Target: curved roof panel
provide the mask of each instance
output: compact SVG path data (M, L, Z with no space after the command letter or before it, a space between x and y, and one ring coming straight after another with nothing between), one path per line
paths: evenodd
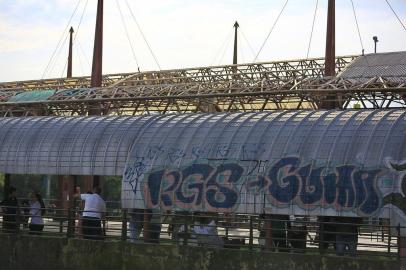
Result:
M399 52L379 53L360 56L349 64L344 70L338 77L346 79L362 79L366 80L375 77L384 77L388 80L392 82L406 82L406 51L401 51Z
M287 111L252 113L199 114L99 117L48 117L0 118L0 171L5 173L22 174L95 175L122 175L126 163L143 163L143 171L151 171L160 167L184 167L196 160L209 162L213 160L265 160L271 163L283 157L293 155L322 164L361 164L366 167L382 166L383 160L386 156L398 160L406 158L406 110L355 110L353 111Z

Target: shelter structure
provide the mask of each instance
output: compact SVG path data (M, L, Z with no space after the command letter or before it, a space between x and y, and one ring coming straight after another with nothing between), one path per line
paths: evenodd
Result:
M123 175L122 202L124 208L137 208L169 210L252 213L262 213L272 209L272 213L287 214L358 216L376 216L390 218L394 222L406 223L404 191L406 151L406 110L374 110L286 111L253 113L179 114L135 116L83 117L50 117L0 118L0 171L9 174L84 175Z

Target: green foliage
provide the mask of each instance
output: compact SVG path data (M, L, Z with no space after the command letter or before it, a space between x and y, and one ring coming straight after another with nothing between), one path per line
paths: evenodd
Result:
M56 198L58 193L57 187L58 189L57 177L51 177L48 184L48 177L43 175L11 175L10 184L17 188L17 193L18 197L23 198L27 198L31 192L38 192L45 198ZM49 195L48 193L49 190Z
M44 175L11 175L10 184L17 188L17 196L20 198L27 198L31 192L38 192L42 195L44 199L59 199L60 193L58 189L58 177L54 176L48 177ZM102 181L103 185L102 188L103 192L102 196L108 204L110 208L120 208L121 198L121 177L103 177ZM0 174L0 202L3 198L4 178L4 174ZM83 179L79 178L77 184L77 185L82 186Z
M103 180L103 185L102 196L104 200L110 202L114 202L114 204L119 204L121 200L121 184L122 182L121 177L104 177ZM115 208L119 205L112 205L113 208Z

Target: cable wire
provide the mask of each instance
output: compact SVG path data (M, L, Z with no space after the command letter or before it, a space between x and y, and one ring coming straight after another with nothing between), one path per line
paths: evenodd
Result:
M80 50L80 51L84 57L86 62L89 69L91 70L91 66L90 61L83 48L80 42L78 41L77 40L77 44Z
M78 26L75 32L75 35L73 41L76 41L76 39L78 35L80 28L81 25L84 17L84 15L86 11L88 4L89 0L86 0L86 2L80 18Z
M89 0L86 0L85 5L83 8L82 14L80 16L79 22L78 26L75 31L75 35L73 37L72 43L75 43L76 38L79 32L80 27L82 24L83 18L85 14L87 6L87 5L89 2ZM62 70L62 73L61 78L64 77L65 71L67 68L68 67L68 63L69 59L66 59L65 65L64 66ZM53 70L52 68L51 71ZM59 56L58 57L59 59ZM56 65L56 62L55 63Z
M257 54L253 62L257 62L256 61L258 58L263 49L267 42L275 27L287 5L289 1L290 0L286 0L286 1L282 9L274 23L266 38Z
M242 63L245 63L245 56L243 51L242 46L238 46L238 50L241 57ZM238 40L241 40L241 33L242 32L238 31Z
M255 52L249 41L241 28L240 26L240 31L239 31L241 34L243 38L248 45L253 56L254 58L255 56Z
M60 78L66 77L64 76L65 74L65 72L67 68L68 62L70 60L67 59L62 70L62 72Z
M361 46L362 52L364 55L364 47L361 34L358 21L356 13L354 4L353 0L351 0L352 7L355 20L356 25L359 38Z
M310 37L308 45L307 53L306 55L306 59L308 59L311 47L312 40L313 36L315 23L316 19L317 13L318 8L319 0L317 0L316 3L316 5L314 13L312 25Z
M59 61L61 55L61 51L64 49L65 49L69 35L69 33L65 35L65 38L61 44L61 45L58 49L55 55L54 60L53 59L52 65L49 66L48 72L49 76L55 69L55 67Z
M406 27L403 23L399 16L398 16L396 12L393 8L391 4L390 4L388 0L385 0L388 5L398 20L406 32Z
M120 14L121 20L122 21L126 36L127 36L128 41L131 48L132 53L133 57L135 60L137 67L138 70L140 70L138 59L137 59L134 47L132 43L131 38L128 31L127 25L125 21L121 7L118 0L116 0L116 3Z
M80 67L82 72L81 74L85 74L85 70L83 64L82 59L80 55L79 48L77 47L75 47L76 52L78 56L78 60L79 64Z
M220 55L221 55L224 49L224 47L228 45L231 37L233 28L230 28L230 30L227 35L226 37L219 48L212 62L211 61L211 66L212 66L216 64L216 60L218 60Z
M130 6L127 0L125 0L125 2L130 12L132 17L136 24L138 29L140 32L143 38L145 43L146 43L151 54L155 62L159 69L160 70L162 70L160 65L157 59L157 58L154 53L145 36L133 12L133 11Z
M88 5L89 0L86 0L83 10L81 14L77 29L76 28L75 33L72 41L74 45L80 29L84 16L85 13ZM62 71L61 77L64 77L65 72L67 68L68 62L68 58L65 63L64 67Z
M224 50L220 59L219 60L218 65L221 65L221 63L223 60L227 50L229 48L231 41L231 39L229 39L226 46L225 45Z
M77 11L82 0L78 0L78 2L67 24L64 30L63 31L61 36L58 42L56 47L51 55L51 56L47 64L42 76L42 79L44 79L46 75L47 74L52 61L54 61L53 60L58 49L59 48L67 30L70 25L73 18Z

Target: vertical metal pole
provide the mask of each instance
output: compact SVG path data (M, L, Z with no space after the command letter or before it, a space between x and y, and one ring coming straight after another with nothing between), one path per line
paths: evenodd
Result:
M327 30L326 42L325 63L325 76L335 76L335 0L329 0L328 3L328 9Z
M150 214L148 209L144 209L143 232L143 238L145 243L149 242L150 236Z
M63 230L63 219L61 217L57 217L60 219L59 222L59 232L62 236Z
M122 218L122 230L121 239L122 241L126 241L127 239L127 220L128 222L127 215L127 209L123 209Z
M335 50L335 0L328 0L328 7L327 30L326 41L325 64L325 76L331 76L331 77L336 75ZM320 109L329 109L327 110L335 109L340 107L339 103L337 100L338 97L337 94L328 94L325 101L320 105Z
M95 33L94 47L93 56L92 70L91 83L91 87L93 88L102 87L102 65L103 59L102 61L103 55L103 8L104 0L98 0L97 13ZM101 115L103 112L102 108L103 104L98 105L96 104L89 104L88 111L88 115Z
M189 233L188 222L186 214L185 213L184 220L184 232L183 245L185 245L186 246L188 242L188 237L189 239L188 235Z
M71 27L69 33L70 31L69 53L68 58L67 76L67 78L72 78L72 65L73 59L72 61L73 55L73 35L74 31L73 27Z
M397 256L398 254L398 258L400 261L401 255L401 248L402 248L401 246L402 242L401 244L400 228L400 222L397 227L397 235L398 233L397 238L398 252Z
M103 8L104 0L98 0L97 13L95 33L94 48L93 57L92 70L91 83L91 87L102 87L102 67L103 45Z
M239 25L237 21L236 21L234 25L235 31L234 46L233 61L233 65L237 65L238 63L238 31Z
M250 225L249 230L249 250L251 250L252 252L253 248L253 216L250 216L249 227Z
M377 36L373 36L374 46L374 51L375 55L377 52L377 44L379 41Z
M73 237L74 227L74 210L71 208L69 208L68 211L68 221L67 234L67 238L71 238Z
M392 253L391 252L391 231L389 230L391 230L389 226L388 235L388 254Z
M100 187L100 176L96 175L94 176L93 177L93 187Z
M4 181L3 194L5 200L9 194L9 191L11 179L11 175L9 174L5 174L4 177Z
M265 250L269 250L268 251L272 248L272 241L273 243L272 234L272 218L274 218L270 215L266 214L265 217L265 236L266 234L265 243Z
M320 254L324 254L326 251L324 247L324 237L325 233L324 220L325 222L324 217L320 217L322 218L318 219L319 233L319 250Z

